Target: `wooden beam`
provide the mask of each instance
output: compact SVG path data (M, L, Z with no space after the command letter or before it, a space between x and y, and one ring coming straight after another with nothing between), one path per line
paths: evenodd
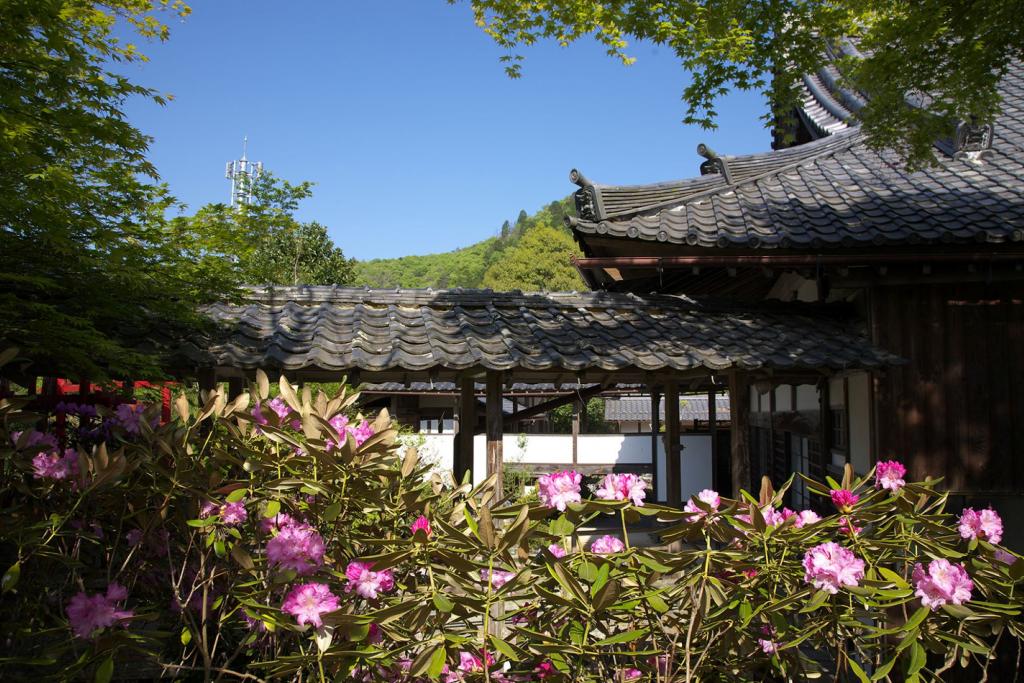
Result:
M502 498L503 476L503 448L502 444L503 434L502 389L502 371L488 371L486 377L487 396L486 398L487 476L496 475L496 491L491 503L496 503Z
M456 451L453 465L454 475L457 483L461 483L466 473L472 470L474 458L474 436L477 424L476 409L476 400L474 388L474 379L470 376L461 377L460 384L459 417L459 430L456 440Z
M660 434L660 411L661 397L660 390L653 387L649 387L651 395L651 454L652 482L655 498L659 500L659 480L657 463L658 449L658 441Z
M573 402L572 425L572 463L574 467L578 462L578 444L580 432L580 423L581 401L577 399Z
M591 387L559 396L533 406L514 412L509 418L510 422L520 421L549 411L553 409L579 399L585 401L611 388L603 385L596 385ZM482 433L484 429L478 426L477 433Z
M731 371L729 375L731 455L730 459L733 497L738 497L741 489L751 490L749 434L750 396L750 388L749 379L745 373L738 371Z
M681 459L680 436L679 395L678 381L674 380L665 381L665 425L666 481L667 505L674 507L682 506L681 493Z
M719 457L717 439L717 398L715 389L708 390L708 426L711 443L712 483L712 488L718 490L720 486L720 482L718 482L718 467Z

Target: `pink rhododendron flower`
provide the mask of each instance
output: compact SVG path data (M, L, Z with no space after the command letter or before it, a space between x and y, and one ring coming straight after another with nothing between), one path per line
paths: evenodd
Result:
M143 533L140 529L134 528L125 533L125 540L128 546L137 546L143 540Z
M491 584L495 589L499 589L512 580L515 576L514 572L507 571L498 569L494 569L491 575ZM483 568L480 572L480 581L485 584L487 580L487 570Z
M538 493L541 502L549 508L557 508L561 513L565 511L568 504L581 502L581 487L582 477L577 471L561 471L543 475L538 480Z
M59 445L57 439L54 435L35 430L31 430L28 435L26 442L22 447L26 449L40 446L44 446L49 450L56 450ZM11 437L12 443L16 446L21 439L24 432L21 431L11 432Z
M978 512L971 508L965 508L961 514L959 522L959 532L962 538L986 540L992 543L1000 543L1003 532L1003 524L1000 515L989 507Z
M200 507L199 516L201 518L206 518L219 512L219 505L211 501L204 501Z
M849 550L833 542L828 542L810 549L806 552L803 562L805 573L804 581L835 595L843 586L855 587L864 576L865 563Z
M376 623L371 623L368 629L367 642L371 644L379 644L383 639L383 634L380 626Z
M767 637L758 639L758 643L764 654L771 655L777 652L778 646L774 640L775 630L773 627L767 625L763 625L760 630L762 635Z
M896 461L882 461L877 464L876 469L875 487L888 490L895 493L902 489L906 483L903 478L906 474L906 469L904 465Z
M282 605L282 611L295 616L299 625L310 624L318 628L323 625L321 615L337 610L339 606L339 598L331 592L327 584L321 583L306 583L294 587L287 595Z
M75 449L66 448L62 457L56 451L40 452L32 458L33 475L38 479L48 478L55 480L72 479L78 475L79 471L78 453Z
M609 473L603 478L601 487L594 493L598 498L606 500L631 500L635 506L642 506L645 495L646 483L643 479L632 473L625 473L621 474Z
M842 534L848 536L855 536L861 532L863 528L855 525L851 518L843 516L838 519L838 531Z
M642 673L639 669L633 668L627 668L621 671L621 681L633 681L638 680L642 677Z
M357 446L360 446L375 434L373 427L364 418L358 426L354 427L349 426L348 430L354 439Z
M550 660L546 660L538 664L533 673L537 679L542 680L549 678L556 675L557 671L553 664Z
M494 662L493 658L488 652L484 651L484 660L469 652L462 651L459 656L460 660L458 670L464 673L477 673L483 671L485 660L488 667L493 666Z
M567 554L565 549L559 544L553 543L548 546L548 550L551 554L557 558L562 558Z
M782 508L781 514L783 521L787 520L792 517L794 518L793 528L800 529L807 525L816 523L821 520L820 516L815 512L811 510L803 510L798 513L788 508Z
M767 505L759 508L763 519L768 527L774 527L778 526L784 522L786 518L782 512L778 511L771 505ZM752 518L750 514L736 515L736 519L752 525Z
M859 495L847 489L839 489L830 491L831 500L838 509L843 512L849 512L859 500Z
M426 516L420 515L413 523L410 528L411 532L415 534L417 530L422 530L429 537L433 534L429 520Z
M116 583L111 583L108 587L107 593L90 596L83 592L79 593L71 598L66 609L69 622L76 637L89 638L98 630L111 626L134 616L133 611L117 609L117 603L127 599L127 590L122 586Z
M915 595L921 598L923 605L935 610L947 603L959 605L971 599L973 584L966 570L962 564L952 564L947 560L939 558L931 561L926 570L920 563L916 564L912 575L915 585Z
M272 517L264 517L259 520L259 527L260 531L267 534L287 527L296 526L300 526L298 522L286 513L279 513Z
M221 522L228 526L240 526L247 518L247 512L245 508L244 499L239 501L225 503L220 509L220 514Z
M286 402L280 397L276 397L266 402L266 407L273 411L278 419L278 423L283 425L285 419L292 411ZM263 411L263 407L258 401L251 412L255 421L260 425L265 425L269 422ZM302 419L293 419L290 423L291 428L299 431L302 427ZM257 428L257 432L262 431Z
M271 566L276 566L285 570L292 570L301 575L306 575L315 572L322 564L325 551L325 545L322 537L313 529L303 526L291 526L283 528L272 538L268 541L266 551L268 560Z
M712 511L717 511L721 504L721 500L720 496L716 491L709 489L704 489L697 494L697 499L711 508ZM692 498L685 503L684 512L691 513L687 520L692 523L699 521L708 514L705 510L695 504Z
M376 599L381 592L390 592L394 587L394 581L392 571L388 569L380 571L373 571L372 564L358 561L351 561L346 568L346 576L349 582L346 588L346 592L354 591L359 595L367 599Z
M622 552L625 548L624 543L619 539L610 535L605 535L593 541L590 549L594 554L607 555Z
M335 439L328 439L326 445L326 450L329 452L336 447L340 448L344 443L348 434L347 428L349 421L348 417L342 414L338 414L330 418L328 422L335 431L336 435Z

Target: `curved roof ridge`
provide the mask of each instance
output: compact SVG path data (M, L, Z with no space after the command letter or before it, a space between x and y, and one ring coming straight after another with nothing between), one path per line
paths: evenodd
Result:
M724 172L704 175L682 181L649 185L613 186L586 182L576 194L578 219L569 218L571 226L586 223L596 224L604 220L621 218L682 205L693 200L716 194L759 179L849 148L862 140L863 134L858 128L852 128L834 135L794 147L744 155L729 155L716 157ZM663 189L675 190L671 196L663 197L659 191ZM607 210L610 198L616 210ZM608 196L613 191L617 196Z

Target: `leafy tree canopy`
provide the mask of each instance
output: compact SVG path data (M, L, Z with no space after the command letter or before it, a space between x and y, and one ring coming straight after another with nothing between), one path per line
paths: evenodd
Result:
M542 225L530 231L498 261L488 269L483 278L482 285L497 290L520 289L534 291L540 290L559 291L584 289L585 285L571 262L571 257L580 254L571 236L565 230Z
M205 235L193 235L181 242L162 217L172 201L165 188L156 182L156 171L145 157L149 139L128 123L121 108L129 96L164 102L159 94L110 71L109 65L144 60L133 43L114 37L119 19L142 38L165 40L168 30L159 20L158 9L183 16L189 12L179 1L109 0L101 5L87 0L0 0L0 175L0 342L19 345L38 370L99 380L110 375L153 374L157 371L152 355L137 351L131 338L162 320L161 327L195 322L195 304L220 295L218 277L207 278L202 264L184 268L192 254L206 251Z
M348 259L329 237L326 227L316 222L301 223L294 216L300 202L312 195L312 182L294 184L265 172L253 183L251 204L233 208L221 203L204 206L193 216L176 218L175 223L183 233L218 234L229 236L216 255L232 258L231 276L236 284L322 285L351 283L354 275L354 259Z
M520 76L523 47L548 38L564 46L590 35L606 47L608 54L628 65L635 60L627 52L629 38L670 47L693 78L683 93L687 123L714 127L716 98L733 88L763 92L775 108L768 120L791 109L796 102L796 87L802 75L819 69L825 58L825 47L849 38L859 45L864 57L847 59L840 66L848 82L871 97L859 115L873 145L898 149L913 167L933 160L931 145L936 138L948 136L955 120L991 120L999 109L997 82L1011 60L1021 58L1024 31L1019 0L982 0L975 2L872 0L671 0L665 3L636 0L469 0L477 23L508 53L503 57L509 76ZM908 96L925 105L908 107Z

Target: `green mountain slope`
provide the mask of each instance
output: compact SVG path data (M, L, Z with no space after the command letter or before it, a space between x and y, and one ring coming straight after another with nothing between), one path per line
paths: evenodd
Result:
M495 289L549 290L566 289L584 289L584 284L569 261L572 255L578 255L578 250L564 221L565 215L574 215L574 207L570 197L549 204L530 216L522 210L515 222L506 221L497 235L460 249L443 253L364 261L356 263L355 284L360 286L418 288L491 287Z

